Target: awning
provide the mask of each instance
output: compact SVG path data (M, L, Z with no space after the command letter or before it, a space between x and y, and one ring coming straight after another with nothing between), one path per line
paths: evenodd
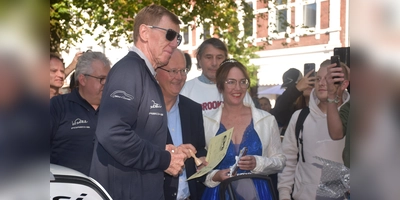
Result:
M276 85L260 91L258 91L258 95L262 95L275 94L281 95L285 90L286 89L281 89L281 85Z

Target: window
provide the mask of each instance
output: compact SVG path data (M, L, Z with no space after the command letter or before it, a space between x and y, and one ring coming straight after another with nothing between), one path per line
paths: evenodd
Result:
M210 32L210 24L207 23L203 25L203 39L207 39L211 37Z
M277 5L287 4L287 0L276 0L275 3Z
M316 24L316 3L312 3L314 4L308 4L303 6L303 25L308 28L315 28Z
M187 25L183 33L184 43L182 44L189 44L189 33L191 30L191 28L189 24L188 27Z
M279 32L286 32L287 26L288 26L287 17L287 9L280 9L282 10L277 10L276 15L276 31Z
M245 36L252 36L253 34L253 21L254 17L252 13L253 11L253 2L246 2L249 7L245 9L251 9L251 13L250 15L246 15L244 18L244 25L243 23L244 28L244 32Z

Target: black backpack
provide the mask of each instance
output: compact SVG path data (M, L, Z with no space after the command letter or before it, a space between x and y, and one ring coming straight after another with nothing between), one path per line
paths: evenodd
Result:
M300 134L300 131L303 131L303 125L305 120L310 112L310 111L309 107L306 107L301 110L296 123L295 129L295 133L297 144L297 146L299 150L298 152L297 159L298 162L299 158L299 153L301 152L302 157L302 161L305 162L304 154L303 149L303 137L304 137L303 133L301 138L299 138ZM301 144L301 149L299 149L299 147L300 146L299 143Z

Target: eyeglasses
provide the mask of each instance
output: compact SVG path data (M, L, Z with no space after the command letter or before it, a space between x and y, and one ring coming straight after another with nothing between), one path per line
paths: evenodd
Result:
M236 86L238 82L237 80L233 79L229 79L225 81L225 82L227 86L227 88L232 89L234 89ZM239 81L239 84L240 88L245 89L249 88L249 81L247 79L243 79Z
M106 81L106 77L98 77L87 74L84 74L84 76L88 76L94 78L99 79L100 83L100 84L104 85Z
M181 76L186 76L189 71L187 68L180 70L175 69L169 70L165 69L161 67L156 68L159 69L160 69L165 71L169 73L168 74L171 76L169 77L174 77L178 75L179 72Z
M177 45L179 46L182 40L182 36L178 33L175 31L171 29L167 29L155 26L147 25L149 28L153 28L162 30L166 31L166 39L169 41L173 41L177 36Z

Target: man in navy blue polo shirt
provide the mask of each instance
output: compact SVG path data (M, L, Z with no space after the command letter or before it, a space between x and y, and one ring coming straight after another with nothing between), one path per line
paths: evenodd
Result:
M182 37L179 33L180 29L180 19L164 7L153 4L139 11L134 20L134 44L127 55L117 62L111 70L104 88L98 121L94 151L90 172L90 176L97 180L108 192L114 200L164 200L163 186L164 172L176 176L183 171L184 160L191 155L186 148L177 147L171 144L166 145L168 130L167 114L161 89L155 77L155 68L167 65L173 52L181 42ZM196 148L191 150L196 154Z
M50 111L51 117L50 121L51 131L51 153L50 162L56 164L68 167L89 175L90 166L92 158L94 142L95 129L97 124L98 108L100 103L102 92L111 63L102 52L85 52L79 59L76 67L75 78L78 87L72 90L70 94L60 95L51 99L50 104Z

